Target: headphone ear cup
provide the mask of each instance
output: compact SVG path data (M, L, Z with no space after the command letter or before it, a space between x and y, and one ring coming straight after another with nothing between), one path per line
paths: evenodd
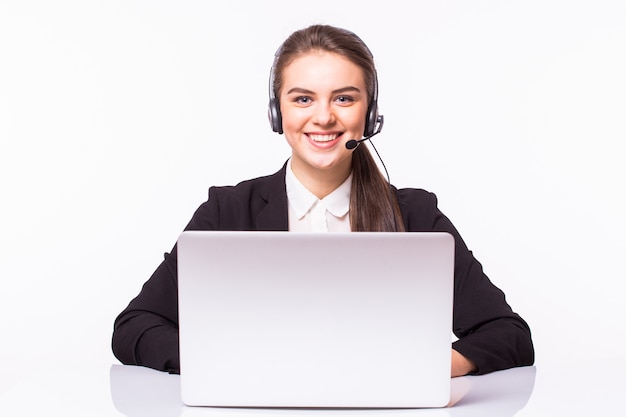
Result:
M270 98L268 109L268 118L273 131L281 134L283 133L282 122L282 116L280 112L280 108L279 104L278 99L274 98Z
M373 102L368 109L368 112L366 118L365 124L364 137L370 136L374 134L378 118L378 112L377 103Z

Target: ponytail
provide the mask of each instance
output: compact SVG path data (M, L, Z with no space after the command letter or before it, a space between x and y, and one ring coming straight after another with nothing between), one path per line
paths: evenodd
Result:
M352 162L352 186L350 198L350 219L352 231L381 232L401 232L405 230L398 203L392 188L380 171L367 147L359 146L353 151Z

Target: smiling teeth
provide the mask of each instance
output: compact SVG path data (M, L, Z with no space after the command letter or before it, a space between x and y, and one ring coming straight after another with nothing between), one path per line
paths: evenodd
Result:
M327 142L332 141L336 139L338 135L337 134L327 135L314 135L312 134L308 136L314 141L319 142Z

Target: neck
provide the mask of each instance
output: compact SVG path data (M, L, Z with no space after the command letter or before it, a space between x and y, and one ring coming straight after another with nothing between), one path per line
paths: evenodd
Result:
M344 167L338 167L331 169L312 169L306 170L294 165L292 160L292 170L294 174L305 187L318 198L322 199L327 196L340 186L349 176L351 172L351 165Z

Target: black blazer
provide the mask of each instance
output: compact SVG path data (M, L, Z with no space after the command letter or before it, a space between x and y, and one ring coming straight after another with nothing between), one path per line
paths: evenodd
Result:
M475 259L450 221L438 210L436 195L417 189L395 189L406 231L447 231L455 237L455 267L453 333L460 339L452 344L453 348L477 364L476 375L517 366L530 365L534 362L534 352L529 325L507 305L504 295L484 274L480 263ZM171 252L165 254L164 260L145 284L139 294L115 320L112 343L113 352L122 363L140 365L172 372L179 372L176 245ZM272 175L245 181L235 186L210 187L208 200L197 209L185 230L263 230L288 231L288 204L285 185L285 165L280 171Z

